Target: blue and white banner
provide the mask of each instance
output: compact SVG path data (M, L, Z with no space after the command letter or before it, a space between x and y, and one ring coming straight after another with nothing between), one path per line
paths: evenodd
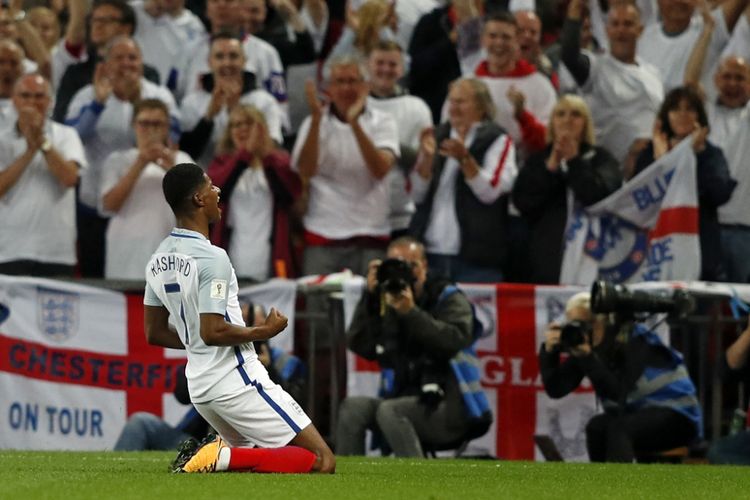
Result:
M700 250L698 232L698 201L696 177L696 160L689 137L602 201L585 208L577 206L570 210L565 235L564 249L560 280L561 284L588 285L599 278L617 283L629 283L645 281L694 280L700 276Z

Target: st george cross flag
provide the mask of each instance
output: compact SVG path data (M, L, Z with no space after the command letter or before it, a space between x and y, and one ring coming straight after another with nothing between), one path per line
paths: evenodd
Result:
M560 280L561 284L588 285L599 278L620 284L644 281L689 280L697 279L700 274L700 252L698 232L698 202L696 176L696 163L691 138L687 138L604 200L585 208L578 206L570 210L565 234L564 249Z

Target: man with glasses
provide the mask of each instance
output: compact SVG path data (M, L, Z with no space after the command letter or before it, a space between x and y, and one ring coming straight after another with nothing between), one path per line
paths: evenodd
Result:
M0 274L72 277L76 260L75 189L80 169L87 168L83 147L74 129L46 119L51 99L49 83L40 75L30 74L21 77L15 85L12 100L18 118L14 127L0 137L0 204L3 208L3 229L0 233Z
M212 37L208 61L211 72L201 76L201 86L186 96L181 105L182 129L186 131L181 138L180 143L184 150L197 159L197 163L206 169L213 158L215 146L226 128L230 111L236 104L250 104L263 113L268 127L269 135L280 145L282 141L282 127L283 113L279 104L267 91L257 87L255 75L245 69L246 59L241 40L228 33L221 33Z
M122 0L96 0L90 14L88 27L89 37L88 55L85 61L68 67L60 80L56 93L56 99L53 116L56 121L63 122L67 115L69 104L73 97L79 90L92 82L94 78L97 66L102 60L108 44L117 36L132 36L135 30L136 24L135 14L132 7ZM150 66L144 66L143 73L145 78L157 84L160 82L158 72Z
M165 173L175 165L181 163L193 163L189 155L169 146L170 115L168 106L159 99L145 99L135 103L133 107L133 127L136 139L136 147L115 151L105 160L99 186L100 200L100 212L111 217L106 232L105 278L139 280L143 279L143 270L153 251L174 225L174 217L161 192L161 186Z
M398 133L395 120L389 115L366 105L369 88L365 81L365 71L356 59L345 56L332 60L328 87L329 105L322 104L312 81L307 81L306 92L311 115L302 123L293 152L293 167L301 176L309 181L309 201L304 221L306 247L303 267L305 275L333 273L347 267L359 275L365 275L370 260L382 257L390 236L388 174L400 153Z

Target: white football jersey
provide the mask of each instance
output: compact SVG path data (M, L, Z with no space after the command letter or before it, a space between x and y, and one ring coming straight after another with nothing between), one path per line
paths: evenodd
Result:
M163 306L170 312L171 319L188 354L186 374L190 396L193 402L204 402L212 400L219 396L234 394L244 389L247 384L246 362L256 361L257 357L252 343L235 346L207 346L200 335L200 314L213 313L224 315L226 321L238 325L245 326L238 299L238 282L233 268L225 251L213 245L201 233L176 227L159 246L146 266L146 283L144 304L148 306Z

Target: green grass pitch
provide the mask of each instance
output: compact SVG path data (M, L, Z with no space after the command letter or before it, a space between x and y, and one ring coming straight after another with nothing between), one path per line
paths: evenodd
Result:
M175 453L159 452L21 452L0 450L0 499L133 499L277 499L290 500L314 498L331 499L538 499L543 498L566 499L650 499L671 498L683 500L696 498L717 499L750 499L750 468L700 465L661 465L541 463L458 459L397 459L356 457L338 458L336 475L267 475L244 473L229 473L204 475L168 474L167 467Z

